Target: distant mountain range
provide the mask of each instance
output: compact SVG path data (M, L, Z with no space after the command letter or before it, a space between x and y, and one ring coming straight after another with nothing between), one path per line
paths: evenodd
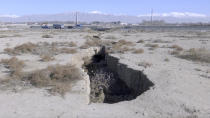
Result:
M151 15L149 14L136 16L122 15L115 15L100 13L102 12L92 11L94 12L85 13L79 12L78 15L78 20L82 22L90 22L97 21L108 22L119 21L127 23L139 23L143 21L144 20L150 20ZM51 21L75 21L75 12L71 12L69 13L50 14L30 15L21 16L11 15L0 15L0 22L32 22ZM193 13L189 13L187 12L183 13L175 12L171 12L173 13L154 14L153 15L153 20L163 20L170 23L186 23L205 22L210 22L210 17L205 15Z

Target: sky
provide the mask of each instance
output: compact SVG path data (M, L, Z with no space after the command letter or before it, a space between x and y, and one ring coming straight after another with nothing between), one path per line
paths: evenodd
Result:
M155 14L156 13L160 13L181 12L179 13L185 12L201 14L204 14L210 16L210 0L0 0L0 15L19 15L17 16L36 14L48 14L63 13L79 11L80 12L89 12L94 11L100 13L112 14L121 15L136 15L134 16L151 13L150 12L152 8L153 9Z

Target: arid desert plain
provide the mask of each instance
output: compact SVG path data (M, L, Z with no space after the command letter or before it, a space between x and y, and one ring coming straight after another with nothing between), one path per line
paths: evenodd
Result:
M112 118L210 118L210 30L143 30L114 28L107 31L98 31L87 28L81 29L63 29L59 30L53 29L33 29L23 25L14 25L0 28L0 118Z

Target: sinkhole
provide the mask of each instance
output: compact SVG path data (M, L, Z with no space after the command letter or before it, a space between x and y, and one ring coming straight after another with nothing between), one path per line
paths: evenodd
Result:
M130 68L126 65L119 62L119 59L106 53L105 48L104 46L99 53L95 54L92 58L90 63L86 65L85 66L86 69L90 79L90 90L91 88L90 97L90 101L94 103L111 103L109 104L117 103L123 101L127 101L135 99L136 97L140 95L144 92L148 90L149 90L150 87L154 85L147 77L143 72Z

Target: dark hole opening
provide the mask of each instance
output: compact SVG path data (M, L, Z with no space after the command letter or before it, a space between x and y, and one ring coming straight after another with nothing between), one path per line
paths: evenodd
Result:
M90 98L91 102L98 103L96 102L110 103L110 104L119 102L124 101L132 100L134 99L152 86L153 86L153 83L146 78L144 84L140 83L136 85L139 90L134 90L136 89L127 86L125 82L121 79L117 73L109 69L108 66L106 59L107 54L105 52L105 48L101 48L103 49L97 54L92 57L92 63L85 65L86 69L88 70L88 74L90 78L90 82L91 90ZM135 75L138 76L140 75Z

